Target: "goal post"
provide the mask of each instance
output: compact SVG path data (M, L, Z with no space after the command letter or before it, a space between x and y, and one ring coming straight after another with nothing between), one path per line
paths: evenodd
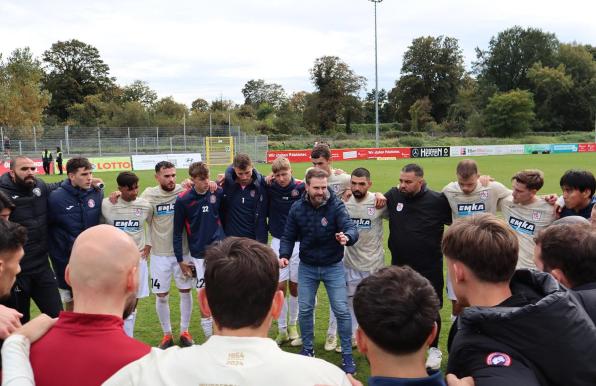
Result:
M233 137L205 137L205 141L206 163L209 165L228 165L232 163L234 154L234 142Z

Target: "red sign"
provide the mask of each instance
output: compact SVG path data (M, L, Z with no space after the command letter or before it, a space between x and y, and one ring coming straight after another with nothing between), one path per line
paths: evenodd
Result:
M410 154L411 148L407 147L403 147L401 148L368 148L346 149L331 149L332 161L360 160L377 159L397 159L410 158ZM268 151L267 156L267 162L270 163L279 157L285 157L291 162L310 162L311 160L310 156L311 152L310 148L305 150L294 150Z
M596 143L581 143L579 144L578 145L578 152L596 152Z
M43 163L41 159L40 158L31 159L35 162L34 163L37 168L37 174L42 175L44 175ZM0 175L1 175L10 170L10 161L7 160L0 163ZM51 172L53 169L52 164L51 166L50 164Z

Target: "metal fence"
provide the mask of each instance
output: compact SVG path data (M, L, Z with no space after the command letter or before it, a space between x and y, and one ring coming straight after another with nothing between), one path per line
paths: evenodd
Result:
M230 136L234 138L234 147L235 153L247 153L256 162L265 162L268 148L268 137L264 135L248 135L241 131L239 127L231 126L195 128L189 127L168 128L150 127L101 128L97 127L72 127L66 126L62 128L35 128L25 131L0 127L0 144L3 154L7 153L5 139L9 138L11 154L33 155L38 156L46 149L55 152L56 147L60 147L66 158L70 155L100 156L198 152L205 155L205 136Z

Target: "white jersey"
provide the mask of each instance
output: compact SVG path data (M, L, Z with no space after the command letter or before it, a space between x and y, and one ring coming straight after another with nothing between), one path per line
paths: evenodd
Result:
M146 188L140 197L146 200L151 204L153 213L150 228L150 240L152 247L151 254L162 256L174 256L173 243L173 231L174 209L176 199L178 194L184 190L181 186L177 184L174 190L169 192L164 190L159 186ZM188 256L188 244L187 237L183 237L183 254Z
M335 195L341 199L345 191L351 188L351 175L344 173L337 175L335 169L331 168L331 173L327 179L328 183L328 189L334 192ZM314 167L307 168L307 173L311 169Z
M105 198L102 202L102 222L106 224L112 225L122 230L130 235L136 243L139 250L142 250L146 245L150 245L150 236L149 229L145 229L145 222L150 224L153 214L153 209L150 203L142 198L138 198L130 202L125 201L120 197L115 205L109 201L109 198Z
M505 220L516 233L519 241L519 257L516 269L525 268L531 268L536 269L533 257L535 245L534 238L541 230L549 226L555 219L553 206L546 202L544 199L537 197L534 202L526 205L514 204L512 195L501 202L501 207L502 213Z
M472 193L468 194L463 193L457 182L451 182L442 190L446 197L452 210L452 215L454 220L461 217L482 213L489 213L496 214L500 200L510 196L511 191L502 184L497 182L490 182L486 187L478 182L477 186Z
M274 341L268 338L246 337L228 337L213 335L202 345L196 345L182 349L175 346L167 350L152 349L150 353L138 360L127 365L106 381L104 385L124 386L133 385L151 386L156 385L204 385L214 386L218 385L251 386L275 385L294 386L314 385L349 386L350 383L345 374L337 367L323 360L286 352L280 349Z
M358 242L351 246L345 247L344 254L344 265L357 271L374 272L380 269L384 266L383 229L383 219L388 217L387 208L375 209L375 195L369 192L362 201L357 201L353 195L348 200L345 205L352 220L355 224L359 233L359 237Z

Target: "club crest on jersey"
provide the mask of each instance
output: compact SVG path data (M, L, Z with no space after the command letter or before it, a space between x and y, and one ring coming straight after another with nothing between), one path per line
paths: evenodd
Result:
M356 225L357 229L362 230L367 229L371 229L372 222L371 219L353 218L352 219L353 223Z
M486 363L488 366L499 367L509 367L511 364L511 357L507 354L498 352L494 352L489 354L486 358Z
M40 197L41 195L41 190L37 187L33 189L32 192L35 196Z
M367 207L367 212L369 216L374 216L375 212L375 208L373 207L369 207L368 209Z
M169 215L174 213L174 203L171 203L167 204L157 204L156 207L156 213L158 216Z
M339 193L340 186L336 184L332 185L331 186L333 191L337 193L338 191Z
M291 193L292 198L293 197L297 197L299 195L299 191L297 189L293 189Z
M322 226L326 227L328 225L328 221L324 216L321 220L321 222Z
M539 221L541 218L541 213L536 211L533 211L532 214L532 219L535 221Z
M482 203L462 204L458 204L457 207L458 215L461 216L466 216L485 212L486 210L486 206L485 204L481 202Z
M93 199L89 199L87 205L88 203L88 207L90 208L94 208L95 206L95 201Z
M251 190L250 194L252 198L253 197L254 198L256 194L256 191L255 190Z
M134 212L135 216L140 217L142 213L142 210L139 208L135 208Z
M397 204L396 208L397 212L401 212L403 209L403 203L397 203Z
M210 198L210 202L211 204L215 204L216 203L216 199L217 199L215 195L211 195Z
M481 191L479 195L481 200L487 200L488 198L489 192L486 190L482 191Z
M534 224L518 218L511 216L509 219L509 225L516 231L523 234L534 235L535 229L536 229L536 225Z

